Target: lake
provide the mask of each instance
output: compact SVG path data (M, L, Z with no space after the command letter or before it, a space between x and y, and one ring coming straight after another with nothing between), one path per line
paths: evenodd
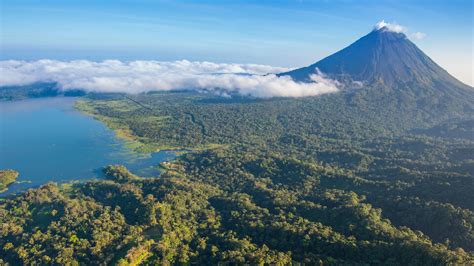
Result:
M63 182L88 179L100 176L102 167L111 164L123 164L136 174L144 176L151 176L159 173L157 166L161 162L175 158L175 153L170 151L163 151L151 154L142 154L126 149L124 141L116 138L114 132L98 121L89 116L83 114L74 108L75 98L56 97L58 98L45 98L8 102L0 102L0 169L14 169L20 173L18 183L12 184L6 192L0 194L2 196L17 192L49 182Z

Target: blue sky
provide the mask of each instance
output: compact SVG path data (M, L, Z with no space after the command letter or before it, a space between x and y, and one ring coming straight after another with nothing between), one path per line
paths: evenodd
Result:
M411 39L438 63L463 81L472 84L473 40L473 0L380 1L352 0L328 1L197 1L160 1L144 0L128 1L70 0L66 1L48 0L1 0L1 59L21 59L32 60L44 58L65 60L76 59L100 60L107 59L133 60L138 59L171 60L183 59L222 62L267 64L288 67L308 65L344 47L370 31L375 23L381 20L398 23L407 28L408 35L418 32L426 34L425 39Z

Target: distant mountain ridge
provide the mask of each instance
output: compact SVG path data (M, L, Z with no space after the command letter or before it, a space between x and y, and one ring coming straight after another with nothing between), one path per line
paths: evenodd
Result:
M20 100L30 98L55 97L58 96L75 97L79 96L83 96L87 93L81 89L67 90L63 90L59 89L57 84L53 82L46 82L42 83L35 83L26 85L14 86L6 86L0 87L0 101L4 100L8 101L15 100Z

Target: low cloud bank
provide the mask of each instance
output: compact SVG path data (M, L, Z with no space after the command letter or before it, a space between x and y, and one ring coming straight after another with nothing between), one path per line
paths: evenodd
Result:
M84 60L66 61L49 60L27 61L8 60L0 62L0 86L28 85L38 82L56 82L61 90L80 89L90 92L115 92L138 93L154 91L193 90L210 92L225 96L234 93L245 96L250 96L262 98L277 97L298 97L313 96L337 91L337 82L329 79L319 72L311 76L313 83L299 83L286 76L280 78L273 73L286 72L290 69L265 65L247 64L220 64L208 62L173 61L169 62L157 61L139 61L123 62L116 60L109 60L98 62Z

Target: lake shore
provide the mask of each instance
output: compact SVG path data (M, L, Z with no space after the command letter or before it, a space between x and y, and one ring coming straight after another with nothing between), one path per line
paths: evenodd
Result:
M110 129L114 131L117 138L121 140L125 141L125 146L133 151L145 153L154 153L162 151L198 151L221 148L225 145L217 144L211 144L189 147L185 147L178 145L174 145L169 143L165 144L161 143L155 143L144 137L140 137L134 134L134 133L128 126L117 119L103 115L97 110L97 103L87 99L81 99L76 101L74 107L81 112L105 124Z

